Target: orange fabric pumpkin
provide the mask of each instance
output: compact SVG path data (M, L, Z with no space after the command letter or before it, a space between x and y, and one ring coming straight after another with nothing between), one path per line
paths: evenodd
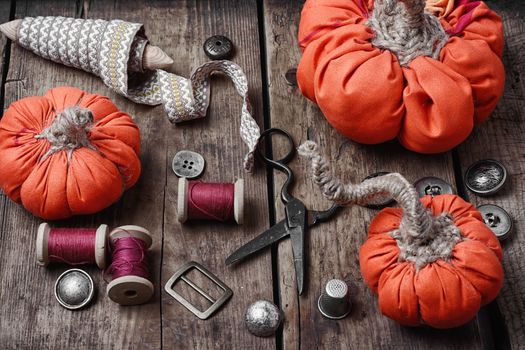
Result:
M398 261L400 251L397 243L390 233L399 228L403 210L396 208L387 208L381 211L370 224L368 239L360 249L360 264L363 277L370 288L378 295L379 307L385 315L403 324L413 326L424 324L437 328L449 328L459 326L473 319L481 306L493 300L501 289L503 281L503 270L501 266L502 250L496 237L484 223L480 213L469 203L454 195L442 195L434 197L428 196L421 199L424 206L430 210L435 217L443 213L448 213L459 230L463 239L455 245L451 258L447 260L438 260L416 270L414 263L406 261Z
M78 214L89 214L97 212L118 200L124 190L134 185L140 174L140 162L138 156L140 148L140 133L138 128L127 114L119 110L107 97L87 93L73 87L60 87L48 91L43 97L27 97L11 104L0 121L0 163L2 167L0 174L0 184L5 193L13 200L22 203L24 207L35 215L47 219L62 219ZM57 122L62 114L77 110L89 116L89 120L79 129L71 130L73 124L67 124L66 133L56 132ZM43 135L49 135L50 130L54 130L54 136L67 148L63 149L53 144ZM85 142L82 146L72 146L78 140ZM74 138L65 140L66 134Z
M360 143L375 144L397 138L408 149L422 153L436 153L449 150L463 141L470 133L474 124L484 121L493 111L503 92L505 74L501 59L504 41L501 19L481 1L463 0L427 0L427 10L439 16L439 22L448 39L438 53L440 57L419 56L406 65L401 65L396 55L390 51L376 47L372 43L377 35L368 25L374 6L374 0L307 0L302 11L298 37L303 53L297 72L298 84L303 94L318 105L332 126L346 136Z

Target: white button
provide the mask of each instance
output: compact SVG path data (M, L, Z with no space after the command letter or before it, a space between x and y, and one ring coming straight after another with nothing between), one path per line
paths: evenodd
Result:
M204 170L205 165L205 161L203 157L199 154L192 151L184 150L177 153L173 159L172 168L175 174L179 177L190 179L196 178L201 175Z

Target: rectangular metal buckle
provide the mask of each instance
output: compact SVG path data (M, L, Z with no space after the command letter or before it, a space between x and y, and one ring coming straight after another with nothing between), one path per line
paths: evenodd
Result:
M208 318L222 306L233 294L232 290L227 286L212 273L197 262L192 261L187 263L177 270L165 285L165 291L168 293L186 308L198 317L203 320ZM179 279L185 282L190 287L213 304L205 311L201 311L192 304L180 294L173 289L174 285ZM223 291L222 295L216 300L215 300L203 290L192 282L192 281L185 277L185 274L193 268L195 268L209 279Z

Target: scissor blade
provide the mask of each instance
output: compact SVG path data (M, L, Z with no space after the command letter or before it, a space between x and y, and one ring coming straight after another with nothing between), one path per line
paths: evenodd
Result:
M238 249L229 256L226 260L226 265L229 265L233 263L237 262L258 251L274 243L287 236L288 232L286 228L286 220L281 220L281 221L267 230Z
M294 265L296 274L296 280L298 292L299 295L302 295L304 288L304 272L305 268L304 255L304 227L298 226L290 229L290 237L292 245L292 249L294 261Z

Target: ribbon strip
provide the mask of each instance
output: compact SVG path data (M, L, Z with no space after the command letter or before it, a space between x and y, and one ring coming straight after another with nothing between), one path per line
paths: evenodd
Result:
M163 104L170 122L175 123L205 117L210 102L210 84L209 79L212 74L219 72L228 76L233 82L237 92L243 99L241 114L240 136L249 149L244 159L244 167L249 173L253 170L254 153L261 131L251 114L251 109L248 97L248 84L246 76L238 65L228 60L207 62L195 69L189 79L161 70L144 70L142 63L144 51L148 41L142 24L128 22L120 20L82 19L49 16L47 17L27 17L22 20L17 37L18 44L44 58L98 75L106 85L119 94L139 104L154 105Z

